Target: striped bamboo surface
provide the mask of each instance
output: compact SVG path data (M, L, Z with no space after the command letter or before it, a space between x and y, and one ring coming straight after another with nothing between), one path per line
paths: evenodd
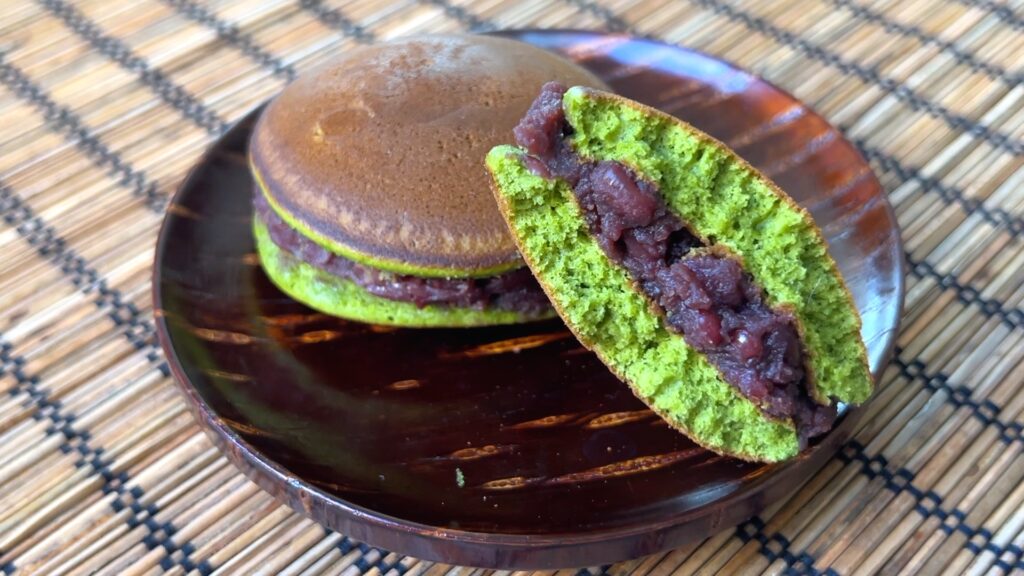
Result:
M910 264L905 315L895 358L854 441L792 496L739 527L726 529L697 544L645 559L587 569L590 574L749 573L937 573L1024 572L1024 168L1024 2L1017 0L635 0L344 2L340 0L3 0L0 13L0 391L0 571L7 573L101 573L470 574L472 569L428 563L367 546L326 530L274 502L226 462L193 422L172 384L154 333L149 293L153 244L167 198L208 144L233 122L313 64L352 45L414 33L538 26L621 30L683 44L738 63L793 92L843 129L875 167L899 216Z

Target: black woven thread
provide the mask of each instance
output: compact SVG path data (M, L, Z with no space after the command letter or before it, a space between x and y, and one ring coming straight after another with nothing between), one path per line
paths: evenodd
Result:
M932 491L924 491L912 485L914 474L903 467L892 471L884 456L867 456L863 446L856 442L851 442L838 457L845 462L857 461L861 463L861 472L872 478L881 476L886 482L886 488L896 493L908 492L916 499L915 510L926 518L933 517L942 520L942 529L947 535L957 531L964 533L968 539L964 547L976 554L986 550L997 556L997 565L1005 570L1020 567L1024 561L1019 548L1011 544L1001 547L992 543L992 534L984 528L973 528L964 522L966 516L962 511L955 509L948 511L943 508L941 498ZM947 401L957 407L968 407L972 416L988 427L999 429L1001 442L1009 444L1015 441L1024 441L1024 425L1018 422L1005 422L997 418L1002 409L990 400L974 401L969 388L951 383L948 376L940 372L929 372L922 361L917 359L907 362L902 358L903 350L897 347L893 361L901 375L909 381L921 381L925 388L933 392L945 392ZM737 527L736 535L744 542L755 540L760 544L759 552L771 562L781 558L788 565L787 573L812 574L836 574L831 569L821 572L813 567L814 558L805 551L797 553L791 552L789 540L779 533L768 535L763 532L764 522L757 517ZM1010 562L1000 558L1007 553L1013 558Z
M150 66L146 60L135 54L127 44L118 38L106 34L93 22L72 6L61 0L38 0L39 4L45 8L99 52L138 76L145 85L149 87L166 103L170 105L190 120L209 132L220 134L228 128L227 122L185 90L171 81L163 72Z
M300 0L300 6L315 16L320 22L329 27L338 30L362 43L368 43L373 41L377 38L372 32L343 15L339 10L325 6L321 0Z
M422 3L440 8L448 16L466 25L470 32L483 32L492 31L498 29L495 25L468 12L464 7L455 5L443 0L420 0Z
M35 408L31 418L39 422L48 422L45 432L47 436L63 436L58 449L65 454L79 454L74 464L76 468L87 468L102 479L101 491L106 495L114 494L110 505L115 513L127 512L127 525L132 528L142 525L146 527L147 533L143 540L151 550L157 546L174 547L169 539L178 529L170 522L156 522L155 517L161 510L154 504L140 504L145 492L138 486L127 488L132 478L126 471L116 472L112 469L112 460L106 456L103 447L95 448L90 445L91 433L77 429L74 424L78 419L77 415L67 410L59 400L54 400L47 391L39 387L40 377L25 372L25 358L12 353L11 344L0 339L0 377L9 374L15 379L15 385L8 392L13 399L25 393L29 400L24 404ZM13 573L15 566L13 562L8 562L0 569L6 573Z
M375 568L377 569L382 576L386 575L389 571L394 570L400 575L406 573L409 568L401 563L401 558L392 563L385 562L384 558L391 553L382 549L372 547L364 543L355 541L347 536L338 534L343 538L336 544L336 548L341 552L342 556L349 554L352 550L358 549L362 555L354 561L354 565L364 574ZM366 555L375 550L380 557L375 563L371 563L366 560Z
M604 20L606 29L612 32L624 32L629 31L634 34L637 31L631 29L630 25L613 11L607 7L589 0L565 0L565 2L584 10Z
M955 0L959 3L967 6L980 8L989 12L998 17L1001 22L1017 30L1024 30L1024 17L1020 16L1007 6L998 2L991 0Z
M169 368L160 353L152 322L146 320L135 305L127 300L119 290L110 288L97 270L69 246L66 240L60 237L55 229L46 223L6 185L0 185L0 214L5 223L15 228L18 234L32 246L40 256L53 263L83 294L92 296L96 307L107 311L107 315L136 349L144 353L147 360L161 371L164 376L170 376Z
M935 280L942 289L951 289L955 291L957 300L967 307L977 305L986 318L997 318L1004 324L1012 329L1016 329L1024 325L1024 310L1017 308L1007 308L1005 304L997 300L983 297L978 290L972 286L961 284L954 275L938 273L929 262L914 260L908 252L906 256L912 274L920 278L929 278Z
M25 359L18 355L12 354L12 345L4 341L0 341L0 377L10 374L15 380L17 386L28 386L34 378L24 373Z
M987 427L993 427L999 430L1001 443L1009 444L1015 441L1024 441L1023 425L1018 422L1008 422L999 418L1003 408L989 399L977 400L972 397L973 391L965 386L951 383L949 376L940 371L930 372L921 360L915 359L908 361L903 358L903 349L896 347L892 363L903 377L912 382L920 381L926 389L932 392L942 392L946 394L946 401L957 408L967 408L973 417Z
M1019 155L1024 153L1024 141L1015 139L1007 134L953 112L941 105L931 101L893 79L882 76L876 67L865 67L803 39L793 33L776 26L764 19L750 15L718 0L686 0L741 24L747 28L762 34L813 59L835 68L845 74L854 76L865 82L880 87L888 94L905 103L913 110L923 112L946 123L950 127L982 140L997 148Z
M868 160L876 162L881 169L893 173L903 182L911 181L916 182L927 191L935 192L947 204L958 204L967 214L978 214L983 220L996 227L1004 228L1015 238L1024 234L1024 217L1014 215L999 207L989 208L984 205L982 200L967 197L963 190L942 183L940 179L923 175L920 168L904 165L895 157L887 154L880 149L869 146L864 139L850 138L851 141Z
M103 457L103 448L95 449L88 443L92 436L86 431L80 431L72 425L79 417L65 409L60 401L52 399L48 393L39 387L39 376L25 372L25 358L12 353L12 345L0 338L0 377L10 374L15 380L15 385L8 392L11 397L16 398L23 393L29 395L25 406L36 408L31 417L38 422L48 421L46 436L63 435L59 450L65 454L78 453L79 457L75 463L76 468L87 467L101 477L103 494L115 494L111 506L115 512L128 511L128 523L134 526L145 524L150 532L147 536L152 536L156 529L175 530L172 524L158 524L152 518L160 510L154 505L143 506L139 502L144 494L139 486L127 491L126 486L131 477L124 471L116 473L111 469L111 461ZM4 563L0 570L6 575L16 572L16 566L12 561Z
M815 576L838 576L837 572L831 568L821 571L815 567L816 559L806 551L794 553L790 550L791 542L783 535L777 532L769 535L764 532L766 525L760 517L755 517L737 526L735 536L745 544L751 541L756 541L759 545L759 553L771 563L781 559L787 567L783 574L805 574Z
M210 10L204 6L190 0L160 0L182 15L191 20L214 30L220 40L236 48L242 53L276 76L282 77L290 81L296 77L296 71L294 67L264 49L255 41L251 35L243 33L238 27L231 23L219 18Z
M138 502L142 495L142 488L131 488L132 501L126 501L125 485L129 479L127 473L113 474L101 448L94 449L88 445L88 432L79 432L70 426L76 419L75 414L64 414L60 402L50 400L44 391L38 388L38 378L23 373L24 359L10 354L10 345L4 344L0 349L0 376L6 371L14 375L18 386L11 390L14 395L23 390L28 393L37 408L36 419L47 418L51 423L46 434L62 433L66 438L60 449L66 453L76 451L82 456L77 466L87 465L102 476L104 493L116 493L112 506L115 511L129 510L128 524L132 529L141 523L146 526L148 533L143 542L150 549L163 548L166 554L160 565L165 567L179 565L187 572L197 568L208 573L213 570L204 562L197 564L188 559L194 547L188 540L179 546L172 538L177 530L171 522L159 523L152 519L158 510L155 505L141 506ZM5 223L11 226L43 257L57 265L63 274L84 294L93 296L93 302L98 308L107 310L107 315L130 343L166 377L170 375L169 367L159 351L153 324L144 318L134 304L127 301L119 290L109 288L105 279L61 238L53 227L46 224L7 186L0 184L0 213ZM183 558L179 563L171 560L171 555L181 551ZM144 519L140 516L143 511L149 513Z
M922 490L913 484L914 473L902 467L893 469L882 455L868 456L863 445L856 441L850 441L839 453L839 459L846 463L857 462L861 463L861 471L871 478L880 477L885 480L885 487L896 495L907 493L916 499L915 511L926 519L937 518L942 523L940 528L947 536L959 531L967 537L965 548L975 554L979 554L983 551L990 551L998 558L1007 553L1017 558L1011 562L1000 561L1011 567L1024 566L1019 547L1012 544L1005 546L998 546L992 542L993 534L986 528L974 528L966 523L966 513L956 508L948 510L943 507L943 499L934 490Z
M936 37L924 32L921 28L897 22L876 11L848 0L829 0L833 5L847 9L856 17L863 20L881 25L885 31L913 38L925 45L931 45L951 54L956 62L964 65L974 71L979 72L1000 80L1011 87L1024 82L1024 75L1017 73L1012 73L998 65L984 61L975 55L960 48L953 43Z
M612 564L608 564L597 567L596 572L590 568L581 568L576 572L575 576L608 576Z
M990 534L987 541L980 547L971 540L964 547L977 554L984 550L989 551L996 555L995 566L1007 573L1014 571L1024 570L1024 550L1019 546L1013 543L1003 546L992 545ZM1012 558L1009 560L1003 560L1001 556L1008 553ZM988 534L988 530L983 529L978 531L983 540L986 536L980 533L983 531ZM974 552L976 548L979 552Z
M907 362L901 357L903 350L897 347L892 361L901 375L909 381L921 380L927 390L936 392L941 390L947 394L947 401L958 407L966 407L971 411L971 415L987 427L994 427L1000 431L1000 441L1007 444L1024 439L1024 426L1019 422L1005 422L997 418L1002 408L990 400L976 401L971 396L972 391L964 386L951 384L948 376L940 372L928 372L923 362L917 359ZM961 511L955 509L949 512L944 511L939 506L930 506L939 502L936 496L926 494L923 503L919 502L917 511L925 515L937 517L943 522L942 529L947 535L957 531L963 532L968 539L964 547L976 554L984 550L992 551L997 557L996 565L1008 571L1012 568L1024 568L1024 565L1020 549L1012 544L1004 547L995 546L992 542L992 535L986 528L974 529L964 524L965 516ZM1016 559L1008 562L999 557L1007 553Z
M911 495L915 501L914 510L925 519L934 518L941 520L940 528L947 536L959 531L966 536L965 548L975 554L987 551L993 553L998 560L997 565L1006 569L1024 567L1020 548L1015 545L999 546L992 542L993 534L985 528L975 528L966 523L966 515L961 509L944 509L942 497L932 490L923 490L914 484L915 474L906 468L892 466L883 455L868 455L864 446L854 440L846 444L836 457L845 464L856 463L860 465L858 472L871 479L883 478L885 488L897 496L904 493ZM758 541L760 553L771 562L782 559L788 567L784 573L839 576L832 568L820 572L814 566L815 558L806 551L793 552L789 539L780 533L766 534L764 521L757 517L737 526L735 535L744 543ZM1005 554L1012 556L1010 561L1000 559Z
M155 183L149 181L143 172L135 169L126 162L122 156L109 148L87 128L82 120L68 108L58 104L19 69L6 61L6 54L0 50L0 82L18 96L38 108L52 128L73 142L98 166L105 169L118 183L131 189L135 195L143 199L148 206L155 211L162 211L167 198L158 189Z
M34 385L26 390L37 409L32 417L38 421L48 420L50 424L46 429L47 436L59 434L64 438L58 449L65 454L77 453L79 457L74 464L76 468L87 468L102 479L101 491L106 495L114 495L110 505L115 513L127 512L126 523L131 530L141 525L148 531L141 541L151 550L161 547L171 553L179 549L172 539L178 528L170 521L158 522L155 518L161 509L154 503L143 505L141 501L146 492L138 485L128 489L131 478L127 471L114 472L112 459L106 457L104 447L94 448L88 443L92 436L86 431L79 431L72 425L77 419L76 415L65 410L59 401L51 400L45 392ZM189 566L182 564L189 572Z

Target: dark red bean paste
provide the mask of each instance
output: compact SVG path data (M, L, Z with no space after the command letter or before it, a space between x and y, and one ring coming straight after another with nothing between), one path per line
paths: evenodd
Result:
M431 304L481 309L494 308L532 315L550 310L549 301L528 269L524 267L496 276L481 278L429 278L395 274L364 265L332 253L299 233L286 223L270 206L263 194L257 189L254 194L254 209L257 216L267 227L271 240L281 249L302 261L336 276L352 281L373 295L392 300L412 302L421 307Z
M562 103L565 87L549 82L514 131L517 144L529 151L527 167L538 176L563 179L571 185L592 234L606 255L624 268L642 291L663 315L670 330L682 335L688 345L705 354L711 364L719 370L725 380L772 418L792 418L802 441L829 431L836 414L835 408L816 404L807 393L804 354L794 318L789 312L769 307L761 290L737 260L702 242L668 209L654 185L638 177L623 164L610 161L592 162L581 159L569 143L572 130L565 119Z

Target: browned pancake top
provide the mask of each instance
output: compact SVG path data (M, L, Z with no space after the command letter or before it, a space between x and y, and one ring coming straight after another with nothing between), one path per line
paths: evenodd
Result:
M507 39L470 35L416 37L354 49L292 83L269 106L256 126L251 149L253 162L265 183L272 200L316 235L376 261L396 261L419 268L473 271L512 266L520 260L490 191L483 161L491 146L512 141L511 131L546 81L557 80L568 85L604 86L602 82L572 63L533 46Z

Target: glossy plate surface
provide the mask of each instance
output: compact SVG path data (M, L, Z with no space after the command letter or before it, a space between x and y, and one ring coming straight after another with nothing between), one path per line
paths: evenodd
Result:
M749 517L819 468L847 438L858 413L846 413L833 431L794 461L772 467L745 463L704 452L657 419L556 321L521 327L449 330L398 330L346 322L314 313L276 290L258 267L250 232L252 182L245 161L246 141L256 112L223 137L199 163L174 200L157 245L154 290L160 337L176 378L197 417L228 457L270 493L325 525L377 546L423 558L468 565L527 568L594 565L651 553L704 537ZM598 73L618 92L676 115L728 143L812 212L825 234L861 311L872 370L877 376L887 360L899 318L903 289L902 249L894 216L874 175L855 149L822 119L781 90L713 58L673 46L616 35L559 31L520 31L503 33L561 53Z

